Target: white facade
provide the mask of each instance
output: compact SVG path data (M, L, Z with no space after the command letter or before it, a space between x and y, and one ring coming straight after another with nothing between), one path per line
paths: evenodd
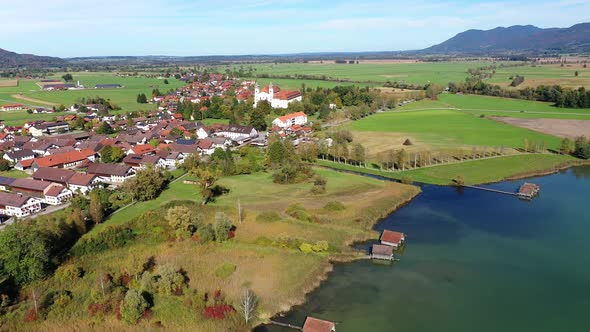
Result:
M259 101L265 100L269 102L273 108L287 108L289 104L294 101L302 101L302 94L293 94L293 97L289 97L284 93L276 92L274 87L271 82L268 87L268 92L266 89L260 90L258 84L256 84L255 88L254 103L254 107L256 107Z
M287 115L279 117L274 120L273 119L272 125L284 129L288 128L294 125L303 125L307 123L308 119L306 114L302 112L298 112L298 113L287 114Z
M43 202L49 205L59 205L70 199L73 195L72 191L66 188L65 188L56 196L48 196L46 195Z
M17 206L3 205L5 206L0 205L0 214L3 214L11 216L22 217L28 216L37 212L41 210L41 201L35 198L30 198L21 206Z

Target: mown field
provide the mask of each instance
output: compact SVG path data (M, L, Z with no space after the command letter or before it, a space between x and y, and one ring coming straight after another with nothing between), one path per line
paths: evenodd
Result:
M348 246L352 241L377 237L371 228L375 221L418 193L419 188L322 169L315 170L328 180L326 193L314 196L309 192L313 185L312 181L290 185L275 185L269 172L223 178L218 182L230 191L204 207L197 203L185 202L200 199L197 186L177 181L156 200L137 204L116 214L83 238L93 237L111 225L126 225L132 227L137 238L124 246L101 252L72 257L64 266L77 266L84 270L84 276L75 281L65 280L57 275L37 285L39 292L66 290L70 292L72 299L64 308L48 313L46 322L27 325L30 329L53 330L67 329L86 330L97 324L105 329L121 330L131 328L115 318L114 314L90 317L88 305L100 297L100 286L96 283L99 273L106 272L119 276L131 271L135 261L153 256L157 267L167 263L182 268L189 280L189 287L202 296L206 292L222 291L228 303L237 306L237 299L245 287L251 288L260 298L259 318L263 320L304 300L304 293L316 285L330 267L329 258L358 257L362 254ZM181 295L154 294L150 318L141 320L135 328L143 330L159 325L170 330L222 331L235 329L236 315L224 320L206 320L201 315L202 307L190 306L196 298L187 291ZM192 240L170 241L171 231L165 219L166 205L181 199L191 207L203 213L207 222L212 222L215 212L224 211L234 221L236 237L224 243L200 244ZM288 243L303 242L314 243L321 240L329 242L328 252L306 254ZM307 213L315 218L314 223L290 217L284 212L288 206L297 202ZM29 307L28 302L6 320L2 326L9 329L22 323L22 315ZM237 220L236 202L239 198L243 209L243 222ZM342 209L327 208L326 204L337 201L343 204ZM218 271L223 266L234 267L229 273L221 275ZM274 211L270 218L257 218L263 211ZM137 282L132 281L129 287L136 287Z
M584 68L582 64L567 64L562 67L557 64L546 64L542 65L529 65L517 67L498 68L494 77L487 82L508 86L511 82L510 76L520 75L525 77L525 81L516 88L535 87L539 85L560 85L566 87L575 88L583 86L590 87L590 68ZM574 76L577 70L578 76Z
M40 80L20 80L18 86L12 87L0 87L0 102L20 102L26 104L44 106L52 104L63 104L68 106L76 102L81 98L91 96L100 96L111 100L126 110L130 111L140 109L151 109L154 105L140 104L136 103L136 98L139 93L144 93L151 96L152 89L157 88L163 92L183 86L184 83L173 78L168 78L169 84L164 84L163 80L155 78L135 77L117 77L113 73L105 72L70 72L73 76L74 81L78 81L88 89L82 90L54 91L41 91L37 84ZM120 84L124 88L114 89L94 89L95 84ZM47 79L60 79L64 73L57 73L52 76L47 77Z
M467 69L490 65L492 62L477 62L451 62L384 64L301 64L264 64L252 65L255 74L286 75L292 75L301 74L317 76L324 76L344 80L359 81L363 82L368 81L382 83L389 81L404 82L414 84L426 84L431 82L447 86L449 82L453 81L457 82L464 81L467 76Z
M400 180L407 177L414 181L427 184L450 185L457 176L462 176L466 184L473 185L487 183L498 182L514 176L525 175L533 175L539 172L550 171L568 164L580 161L570 156L550 154L529 154L524 155L505 156L480 160L470 160L462 162L434 166L396 172L383 171L376 168L365 168L326 161L319 160L317 164L333 168L377 175Z

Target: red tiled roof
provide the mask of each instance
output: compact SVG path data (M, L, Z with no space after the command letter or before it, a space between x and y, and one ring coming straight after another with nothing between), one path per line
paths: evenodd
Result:
M45 192L45 196L57 197L64 189L65 188L61 185L57 184L52 186Z
M58 154L52 155L46 157L38 158L34 159L36 163L39 167L50 167L59 166L64 164L82 161L95 154L94 150L88 149L84 149L80 151L75 151Z
M298 112L294 113L288 114L277 118L282 122L286 122L291 119L298 117L306 116L307 115L303 112Z
M273 99L286 100L291 100L296 98L302 96L300 91L292 90L284 90L286 91L281 91L277 93L274 93L273 98Z
M273 94L276 95L276 93L277 93L281 91L280 87L276 86L273 85ZM269 85L268 85L264 87L264 88L260 90L260 93L269 93Z
M132 148L130 149L136 154L142 155L143 154L155 152L156 150L154 147L148 144L143 144L145 145L139 145L135 146Z
M307 317L305 323L303 327L303 332L331 332L335 330L335 323L323 320L318 319L311 317Z
M405 235L402 233L388 230L384 230L381 236L380 240L383 241L391 243L398 244L404 239Z

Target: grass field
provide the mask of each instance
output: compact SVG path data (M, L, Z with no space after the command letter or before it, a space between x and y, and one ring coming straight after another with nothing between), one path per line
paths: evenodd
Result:
M590 87L590 68L583 68L583 64L569 64L563 67L557 64L546 64L544 65L530 65L518 67L498 68L493 78L487 81L493 83L508 86L511 81L509 77L516 75L520 75L525 77L525 81L516 88L535 87L539 85L560 85L566 87L576 88L581 86ZM574 76L576 71L578 71L578 77Z
M353 132L390 132L413 137L416 143L439 147L450 147L458 145L467 145L518 148L523 147L525 138L531 141L546 141L549 147L557 147L561 141L555 137L546 135L529 130L518 128L474 115L452 110L428 110L424 111L400 112L393 111L381 113L353 122L352 127Z
M445 85L452 81L464 81L467 76L466 69L490 65L491 63L485 62L441 62L437 63L412 63L390 64L356 64L352 65L344 64L266 64L252 65L256 74L287 75L303 74L317 76L323 76L345 80L378 82L383 83L389 81L393 82L395 81L416 84L426 84L430 82Z
M183 86L184 83L173 78L168 78L169 84L164 84L163 81L156 78L134 77L117 77L113 73L105 72L71 72L75 81L80 81L80 83L88 88L84 90L52 91L41 91L37 84L40 80L19 80L19 86L0 88L0 102L21 102L27 104L35 105L35 103L27 100L19 99L18 95L22 94L24 97L56 104L63 104L67 106L77 102L81 98L91 96L100 96L111 100L127 111L131 111L141 109L152 109L154 105L142 104L136 103L136 98L139 93L144 93L151 96L151 91L156 88L163 92ZM120 84L124 88L114 89L94 89L95 84L111 84ZM57 73L47 79L60 79L64 73Z
M183 269L190 281L190 286L201 294L221 289L227 297L228 303L235 304L244 287L250 287L261 299L258 316L263 320L304 300L304 294L321 280L329 269L331 258L358 257L362 255L348 246L352 241L377 237L371 228L374 222L419 192L419 188L318 168L318 173L328 179L327 192L316 196L310 194L311 182L288 185L273 184L271 174L261 173L223 178L218 182L229 189L229 194L220 197L205 207L193 205L195 209L203 212L209 223L216 211L224 211L232 218L237 229L235 238L222 244L215 243L203 245L191 240L169 241L170 231L164 218L166 211L159 208L164 204L173 200L199 199L197 186L177 181L156 200L137 204L111 217L104 225L125 224L134 228L140 238L123 247L73 258L65 264L83 267L85 276L73 282L52 277L38 285L38 289L50 290L67 289L72 295L72 301L65 307L62 315L49 314L46 322L29 327L44 330L88 330L96 319L89 319L86 309L97 291L96 279L100 271L107 271L119 275L129 270L135 260L154 256L157 265L171 263ZM217 320L203 320L199 310L187 306L187 297L156 294L153 299L152 319L139 321L138 329L149 329L155 321L160 321L166 329L211 331L234 330L228 322ZM286 238L313 243L322 239L329 242L329 252L306 254L295 248L271 244ZM302 204L309 212L319 218L318 222L301 221L289 217L283 212L287 206L296 203ZM106 329L121 330L128 327L111 316L100 318L100 326ZM278 214L278 219L258 221L257 214L270 209ZM241 224L235 220L236 213L235 202L239 197L244 211L244 220ZM220 276L215 270L224 265L235 266L235 272ZM323 206L334 201L342 202L344 210L328 210ZM23 306L17 314L13 314L13 324L20 324L27 306ZM99 224L87 237L91 237L105 227ZM14 325L2 325L9 328Z
M15 178L26 178L30 175L25 172L14 169L12 169L8 171L4 171L0 172L0 176Z
M479 160L467 161L450 164L421 168L411 170L395 172L388 172L373 168L364 168L327 161L318 160L318 164L333 168L377 175L395 179L401 179L405 177L409 177L414 181L422 183L442 185L448 185L459 175L464 177L466 184L478 184L496 182L501 181L514 176L530 174L551 170L568 164L580 161L570 156L547 154L531 154L529 155L522 155L508 156Z

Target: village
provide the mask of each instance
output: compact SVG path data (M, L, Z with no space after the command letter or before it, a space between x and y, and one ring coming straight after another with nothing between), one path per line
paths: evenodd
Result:
M240 103L266 101L274 108L287 108L292 101L301 101L302 97L299 91L282 90L271 84L261 90L255 81L240 81L221 74L210 74L206 80L195 81L167 95L154 95L149 102L157 105L158 109L131 117L131 113L112 115L99 104L74 104L59 113L54 109L28 107L22 104L7 104L0 106L1 111L25 111L31 113L56 113L55 121L31 121L19 126L6 126L0 119L0 155L5 168L25 172L29 177L21 178L0 176L0 220L12 222L16 218L32 217L49 206L64 206L74 195L86 195L95 188L102 187L115 188L134 176L139 169L153 167L162 170L174 170L193 154L205 159L213 154L216 149L235 150L247 145L267 147L269 135L276 134L283 138L292 140L296 146L301 139L308 139L312 131L306 113L298 112L277 117L267 131L259 131L252 126L221 123L206 125L191 114L188 118L177 110L178 105L184 103L202 105L213 97L223 98L231 90ZM108 150L109 155L114 149L122 156L113 162L101 162L103 155ZM65 89L71 87L51 81L45 81L42 89ZM201 114L207 111L207 106L200 106ZM95 88L119 88L114 85Z

